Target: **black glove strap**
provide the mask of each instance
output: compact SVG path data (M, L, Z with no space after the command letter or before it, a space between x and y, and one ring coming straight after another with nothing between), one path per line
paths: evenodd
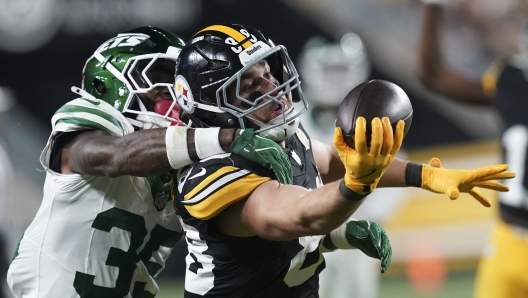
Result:
M421 165L409 162L406 167L405 174L405 182L407 186L420 187L422 186L422 170L423 166Z
M344 197L348 200L355 201L359 201L365 198L367 196L365 195L361 195L356 193L348 188L344 182L344 180L343 179L339 185L339 190L342 196Z

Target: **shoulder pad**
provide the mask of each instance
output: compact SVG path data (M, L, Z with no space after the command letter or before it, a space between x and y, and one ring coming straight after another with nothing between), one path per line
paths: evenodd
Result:
M53 131L73 131L89 129L96 129L105 131L114 136L124 136L134 131L132 126L119 111L114 108L109 104L101 100L93 99L78 98L67 103L57 110L52 118L52 123Z
M205 220L212 218L228 206L240 200L247 198L259 185L272 179L273 175L271 172L237 155L228 153L214 156L197 163L181 178L177 193L177 198L185 207L188 212L194 217L198 219Z

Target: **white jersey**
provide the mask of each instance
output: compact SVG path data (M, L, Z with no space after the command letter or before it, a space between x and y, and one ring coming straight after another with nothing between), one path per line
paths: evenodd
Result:
M119 112L104 101L80 99L69 102L57 111L52 120L53 130L47 145L42 153L41 162L46 171L43 202L32 223L25 232L8 272L8 283L16 297L94 297L100 298L115 297L153 297L159 290L153 278L164 268L165 261L181 235L181 227L171 205L166 206L171 197L163 190L168 189L158 177L149 178L126 176L114 178L75 174L65 175L53 171L49 168L50 154L55 135L60 132L90 129L100 129L116 136L122 136L133 132L133 128Z

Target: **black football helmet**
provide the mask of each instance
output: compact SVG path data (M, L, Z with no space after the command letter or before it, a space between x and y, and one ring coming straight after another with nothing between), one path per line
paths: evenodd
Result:
M300 85L299 76L283 45L275 45L258 30L244 25L233 24L231 25L213 25L198 31L181 51L176 68L175 93L179 104L195 126L200 127L248 128L248 121L259 127L254 132L278 142L295 133L299 124L299 117L307 108L307 103L303 97ZM262 60L266 60L270 68L271 73L278 82L274 83L276 88L265 94L248 98L240 96L239 88L242 75L250 68ZM282 114L267 123L263 123L247 115L269 104L273 104L282 107ZM236 87L236 97L243 103L244 109L235 106L228 102L227 91L230 86ZM292 102L297 102L298 110L292 107L285 110L284 104L278 100L285 95Z

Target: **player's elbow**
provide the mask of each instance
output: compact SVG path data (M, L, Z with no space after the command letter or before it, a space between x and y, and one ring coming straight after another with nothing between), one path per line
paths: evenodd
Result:
M105 172L104 176L106 176L110 178L116 178L125 175L122 171L115 169L110 169L106 171Z
M98 169L99 175L106 176L106 177L115 178L126 175L132 175L133 173L131 172L130 165L126 158L125 158L119 154L107 154L105 158L102 158L98 164Z
M135 170L133 165L127 157L117 155L113 158L111 162L109 162L105 168L105 176L109 177L114 178L125 175L138 176L145 176L139 171Z
M330 232L339 226L341 222L335 220L331 217L323 217L319 218L309 217L303 217L298 221L297 226L299 229L299 234L302 234L302 236L313 235L324 235Z
M121 176L126 175L126 171L123 170L120 166L113 163L109 163L109 164L102 165L97 172L98 172L98 176L105 176L111 178L116 178Z
M273 241L285 241L294 239L305 236L322 235L329 233L340 225L340 223L322 219L317 219L305 217L300 217L296 218L290 217L287 223L283 221L279 224L270 223L268 224L262 225L257 229L254 230L258 236Z

